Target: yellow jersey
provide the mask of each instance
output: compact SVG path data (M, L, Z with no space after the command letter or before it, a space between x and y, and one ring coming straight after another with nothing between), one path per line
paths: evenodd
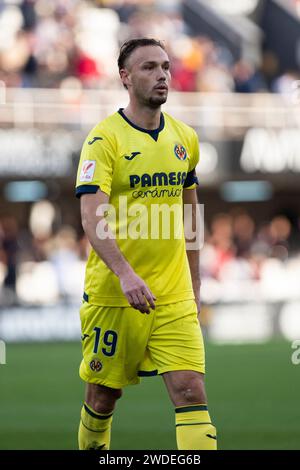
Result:
M83 145L78 169L76 185L76 197L89 193L96 193L99 189L109 195L109 207L103 212L113 232L120 250L134 270L146 283L157 299L155 303L159 305L194 299L191 277L185 246L183 223L183 188L195 188L197 183L195 168L199 159L199 148L197 134L192 128L165 113L161 113L160 126L154 130L147 130L132 124L121 109L102 121L91 130ZM92 304L102 306L129 306L128 301L121 289L119 279L106 265L92 248L87 262L85 280L84 299ZM99 237L103 235L99 226Z

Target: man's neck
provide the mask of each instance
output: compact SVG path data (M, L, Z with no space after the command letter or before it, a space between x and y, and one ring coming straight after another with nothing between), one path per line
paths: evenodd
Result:
M148 107L141 107L135 106L130 102L129 105L122 111L130 121L137 126L148 130L152 130L156 129L160 126L161 110L160 105L157 109L152 109Z

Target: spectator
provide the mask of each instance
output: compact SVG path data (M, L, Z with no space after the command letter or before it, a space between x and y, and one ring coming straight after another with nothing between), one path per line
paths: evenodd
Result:
M17 268L17 258L19 249L18 236L18 226L17 222L15 218L11 216L6 216L1 219L0 224L0 247L1 257L6 267L6 274L4 280L4 289L7 296L14 302L16 301L16 290Z

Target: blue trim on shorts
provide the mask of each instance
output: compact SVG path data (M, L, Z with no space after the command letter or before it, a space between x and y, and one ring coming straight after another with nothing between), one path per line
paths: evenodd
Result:
M138 376L141 377L155 376L158 375L158 370L154 370L152 371L138 371Z
M85 292L83 294L83 300L87 302L88 302L89 298L88 294Z

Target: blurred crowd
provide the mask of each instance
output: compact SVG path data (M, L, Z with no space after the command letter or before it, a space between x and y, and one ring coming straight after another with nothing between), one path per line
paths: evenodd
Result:
M170 56L172 67L172 89L180 91L226 92L233 91L245 93L267 91L284 92L293 80L300 78L294 71L279 77L279 66L277 58L269 52L262 55L261 63L258 67L244 60L236 62L227 48L205 36L190 36L180 12L180 0L171 0L159 2L154 0L54 0L50 2L46 0L0 0L0 78L8 87L81 88L121 88L116 62L120 45L127 39L143 36L159 38L164 41Z
M32 205L28 229L20 229L13 215L0 218L0 305L29 304L45 305L60 302L70 303L79 302L82 294L85 264L90 248L89 242L79 227L57 225L57 215L53 206L49 201L41 201ZM209 302L217 286L233 284L236 296L239 287L248 282L267 284L272 296L288 295L291 299L294 295L299 296L298 281L300 273L300 219L292 214L278 214L263 224L257 225L254 219L242 208L226 213L216 214L205 228L205 242L200 255L202 278L204 283L203 300ZM257 289L247 293L255 299L258 294ZM276 290L275 282L279 283ZM271 279L272 285L268 286Z
M209 277L222 281L228 279L245 280L250 279L257 280L261 279L263 264L269 259L274 259L283 264L300 255L300 220L289 214L279 214L258 227L253 218L244 209L240 208L228 213L220 213L214 217L205 237L206 241L201 255L202 277Z

